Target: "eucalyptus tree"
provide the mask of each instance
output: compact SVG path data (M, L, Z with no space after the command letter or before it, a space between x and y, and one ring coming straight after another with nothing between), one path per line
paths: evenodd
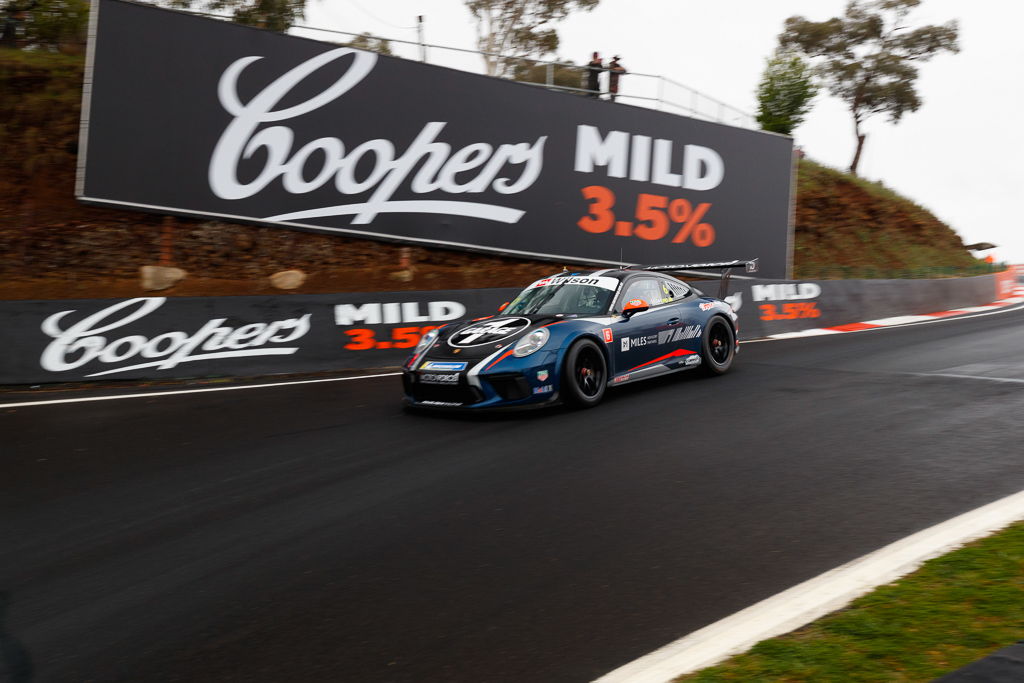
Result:
M905 113L915 111L923 104L915 86L919 74L916 63L927 61L939 53L959 51L957 21L951 21L941 25L928 25L915 28L908 24L908 14L921 4L921 0L851 0L843 16L817 22L798 16L788 18L779 39L781 47L798 50L815 61L815 72L832 95L845 102L853 118L856 147L849 171L856 174L866 137L863 127L865 119L877 114L886 114L893 123L899 122Z
M553 24L563 20L575 11L589 11L598 5L599 0L465 0L465 4L476 20L478 37L478 49L483 52L487 75L509 78L525 58L539 57L552 54L558 49L559 39Z

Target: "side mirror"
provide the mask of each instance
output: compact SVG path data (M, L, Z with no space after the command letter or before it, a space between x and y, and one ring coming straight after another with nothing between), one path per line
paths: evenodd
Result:
M649 306L648 302L642 299L632 299L625 303L622 314L628 319L633 315L648 310Z
M508 306L510 302L505 301L507 302L502 303L498 308L498 312L502 312Z

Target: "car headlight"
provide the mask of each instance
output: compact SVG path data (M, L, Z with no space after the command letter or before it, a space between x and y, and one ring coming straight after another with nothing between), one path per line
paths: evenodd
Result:
M436 339L439 333L439 330L435 328L423 335L414 350L412 355L417 355L429 347Z
M516 357L524 357L532 354L542 348L549 338L549 331L545 328L540 328L528 334L519 340L515 346L513 352Z

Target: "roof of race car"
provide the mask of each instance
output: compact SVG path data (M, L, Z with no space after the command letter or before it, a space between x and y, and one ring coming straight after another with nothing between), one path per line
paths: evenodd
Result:
M607 277L622 280L629 276L643 274L650 276L660 275L665 277L666 273L655 273L648 271L625 269L602 269L600 270L572 271L561 271L548 276L548 278L589 277ZM667 276L677 280L671 275Z
M682 264L646 265L634 265L608 269L580 271L571 272L566 268L561 272L553 274L548 278L571 277L604 277L622 280L631 275L641 274L666 276L672 279L679 279L679 275L684 275L688 279L711 279L719 277L724 281L728 281L729 273L732 269L743 267L747 273L753 273L758 271L758 258L750 260L739 260ZM721 270L721 275L714 275L710 273L698 272L706 270Z

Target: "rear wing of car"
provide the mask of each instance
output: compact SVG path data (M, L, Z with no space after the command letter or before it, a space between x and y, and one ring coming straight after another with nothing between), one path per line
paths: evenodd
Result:
M732 270L736 268L744 268L746 273L755 273L758 269L758 258L750 260L740 260L685 264L671 264L638 266L630 266L629 269L663 272L668 272L701 277L707 277L706 273L699 272L705 270L721 270L720 288L718 298L724 299L728 292L728 285Z

